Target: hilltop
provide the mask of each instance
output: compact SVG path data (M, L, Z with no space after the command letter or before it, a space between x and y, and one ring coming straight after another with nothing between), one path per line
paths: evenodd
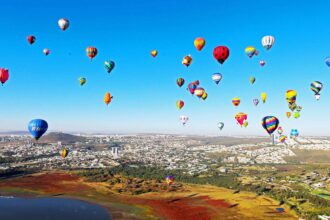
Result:
M41 138L39 142L42 143L53 143L62 142L62 144L73 144L77 142L85 142L86 140L86 138L81 136L77 136L70 134L58 132L52 132L48 134Z

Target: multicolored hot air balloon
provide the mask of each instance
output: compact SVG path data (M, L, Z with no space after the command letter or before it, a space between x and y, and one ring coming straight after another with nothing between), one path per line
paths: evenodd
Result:
M185 81L183 78L178 78L177 81L176 81L178 86L181 87L184 85Z
M193 82L188 84L188 88L189 92L193 95L195 91L196 87L197 88L196 84L194 84Z
M151 53L152 57L156 57L158 55L158 51L156 50L152 50Z
M186 66L187 67L189 67L191 65L192 61L193 60L191 55L188 55L184 57L182 61L182 64Z
M194 46L198 49L196 50L201 51L205 45L205 43L206 43L204 38L200 37L196 38L194 41Z
M266 63L264 60L260 60L259 63L262 68Z
M69 22L67 19L63 18L62 18L58 20L58 24L62 31L64 31L68 28L70 23Z
M259 99L253 99L253 103L256 107L258 105L259 101Z
M236 97L232 99L232 103L235 107L239 105L240 103L240 98Z
M265 103L267 98L267 94L264 92L262 92L261 95L261 99L263 103Z
M79 84L82 86L85 84L87 80L85 79L87 78L81 77L77 80L79 80Z
M245 52L248 57L251 58L255 55L258 55L258 51L254 48L256 47L250 46L249 46L245 48Z
M113 98L113 96L110 96L112 95L108 92L107 91L104 97L104 101L107 106L112 100Z
M286 112L286 117L289 118L291 117L291 112Z
M267 49L268 51L273 45L275 40L273 36L267 35L269 36L264 36L261 41L263 47Z
M272 116L267 116L262 119L261 123L263 127L268 133L270 135L276 130L279 124L279 120L276 117Z
M238 124L242 127L247 120L247 114L245 113L240 112L236 114L235 117L236 120Z
M322 90L323 86L323 84L322 83L318 81L315 81L311 83L310 87L311 89L315 94L314 97L315 95L316 100L319 100L320 98L320 91Z
M299 136L299 133L297 129L291 129L290 136L291 138L295 138Z
M28 43L32 45L36 40L35 36L31 35L27 37L27 41L30 42Z
M217 125L220 131L224 128L224 123L222 122L218 122L218 124Z
M206 100L208 96L208 95L204 90L204 92L201 98L204 100Z
M218 73L214 73L212 76L212 80L217 84L219 84L219 82L220 82L222 78L222 74Z
M253 76L252 75L249 79L250 83L253 84L255 83L256 78Z
M218 47L214 48L213 53L214 58L221 64L223 64L227 59L228 58L230 53L228 47L224 46L216 46Z
M112 73L110 72L114 69L115 65L115 62L110 60L109 61L105 61L104 64L105 69L106 67L107 73Z
M303 109L302 108L301 106L297 106L296 109L297 112L299 112Z
M180 120L183 125L184 125L188 122L189 118L188 116L180 116Z
M0 81L2 84L3 85L9 78L9 70L4 68L0 68Z
M249 124L248 121L244 121L243 126L244 127L246 128L248 125Z
M97 48L91 46L86 48L86 53L87 55L91 60L96 56L98 52Z
M39 119L33 119L35 120L31 120L28 125L28 129L32 136L37 140L46 132L48 128L48 124L45 120Z
M68 151L64 148L62 148L60 152L60 154L63 159L68 155Z
M277 131L280 136L283 132L283 129L280 125L277 130Z
M165 180L168 185L171 185L173 182L173 176L169 175L165 177L167 178Z
M330 67L330 57L326 57L325 62L328 67Z
M285 93L286 100L288 103L290 110L293 111L295 110L297 106L295 102L296 102L297 92L294 90L287 90L286 95Z
M184 102L182 100L178 100L176 103L176 107L180 110L184 105Z
M43 50L43 52L46 56L50 54L50 50L46 48Z
M194 94L199 98L201 98L205 92L205 90L203 88L199 87L195 89Z
M280 135L279 140L282 144L283 143L286 141L287 136L283 135Z

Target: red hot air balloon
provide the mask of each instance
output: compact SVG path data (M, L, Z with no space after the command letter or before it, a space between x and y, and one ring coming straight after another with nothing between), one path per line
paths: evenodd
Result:
M223 64L229 56L230 53L228 47L224 46L219 46L215 48L214 47L213 54L214 58L221 64Z
M0 68L0 81L2 84L2 85L8 80L9 76L9 71L8 69Z
M97 48L93 47L87 47L86 52L87 56L92 60L97 54L98 52Z
M28 35L27 41L30 42L28 43L32 45L35 41L36 40L35 36L31 35L29 37Z

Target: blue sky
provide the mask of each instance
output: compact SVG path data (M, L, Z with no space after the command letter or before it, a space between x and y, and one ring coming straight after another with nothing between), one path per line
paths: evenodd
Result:
M268 135L260 125L261 117L268 115L277 116L286 133L292 128L299 128L301 135L327 135L330 127L330 119L327 115L330 108L330 94L327 86L330 82L330 70L323 61L330 54L329 1L279 1L266 3L261 1L226 1L222 0L188 1L163 1L159 0L147 1L76 1L14 1L1 1L1 42L0 66L10 69L10 80L0 89L1 109L0 107L1 121L0 130L25 130L29 121L34 118L41 118L49 121L49 129L54 131L109 132L152 132L215 135L219 134L217 122L222 121L226 123L222 135L251 135L255 134ZM284 96L287 89L294 89L298 91L297 103L303 107L300 119L286 119L285 112L289 111ZM199 79L209 98L204 102L186 91L187 83ZM212 57L213 47L226 44L230 50L230 57L221 67ZM315 80L321 81L324 85L320 101L316 101L308 85ZM248 113L249 128L239 128L234 119L234 115L240 111ZM261 38L265 35L274 35L275 43L271 50L267 51L261 46ZM259 56L249 59L244 53L245 46L255 46L260 52ZM202 51L198 53L193 44L194 39L200 36L206 38L206 45ZM107 58L116 61L116 67L109 76L106 72L102 64ZM98 47L99 53L91 63L85 52L87 46ZM266 105L261 103L256 107L252 104L252 98L260 98L260 92L266 92L268 96ZM56 21L63 17L69 19L70 27L63 33L59 28ZM181 64L182 57L190 53L194 59L191 66L187 68ZM211 76L215 71L223 74L222 80L218 86L211 80ZM115 97L108 107L103 102L104 93L108 91ZM190 120L184 128L178 119L180 115L190 116ZM241 97L241 105L236 108L232 106L231 99L236 96ZM184 100L185 106L179 112L174 105L178 99ZM179 76L185 78L186 84L181 88L177 87L176 80ZM26 39L29 34L35 35L37 39L35 44L29 45ZM86 77L88 81L85 86L80 87L77 78L81 76ZM152 58L149 53L153 48L159 51L157 58ZM252 87L249 82L249 76L256 76L256 82ZM45 47L51 50L50 56L44 56L42 51ZM264 59L267 63L262 69L259 65L259 59Z

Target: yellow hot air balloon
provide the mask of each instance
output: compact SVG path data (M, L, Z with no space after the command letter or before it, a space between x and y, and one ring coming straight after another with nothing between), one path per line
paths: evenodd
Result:
M206 100L208 96L208 95L204 90L204 92L201 98L204 100Z
M236 97L232 99L232 103L234 106L238 106L240 103L240 98Z
M155 57L157 56L158 52L157 50L152 50L151 53L152 56Z
M194 46L196 47L198 51L201 51L205 45L205 43L206 43L204 38L200 37L196 38L194 42Z
M296 100L297 92L294 90L287 90L285 97L286 95L286 101L290 104L292 104L296 102Z
M262 92L261 95L261 99L263 103L265 103L267 98L267 94L264 92Z
M62 158L65 158L67 156L68 152L64 147L60 152Z
M114 96L110 96L112 95L108 92L105 94L104 101L107 106L111 101L113 97Z
M292 117L291 116L291 112L286 112L287 119L288 118Z

